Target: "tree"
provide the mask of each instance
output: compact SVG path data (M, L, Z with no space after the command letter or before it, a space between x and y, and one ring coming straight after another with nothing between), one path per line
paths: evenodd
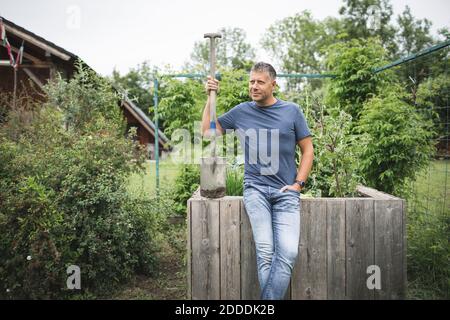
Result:
M217 48L216 52L217 66L220 68L227 68L249 70L254 63L255 55L255 51L246 39L246 34L244 30L240 28L220 28L219 33L223 36L217 42ZM210 42L205 40L200 42L196 42L192 53L191 54L191 62L186 65L187 69L205 73L205 74L209 72L209 52Z
M225 69L222 73L222 79L217 104L217 114L219 115L224 113L228 111L240 103L251 100L249 96L248 85L249 76L247 71L241 70L237 70Z
M87 132L93 130L101 130L105 129L102 125L114 126L118 136L122 135L125 130L125 123L121 109L119 107L120 96L114 91L111 84L107 79L99 77L94 71L86 67L80 61L76 63L76 73L74 77L67 81L63 81L60 75L54 81L49 83L45 89L48 99L47 104L57 106L64 114L64 121L66 129L71 130L75 130L80 133Z
M326 104L335 107L339 107L346 112L351 115L354 121L358 121L361 114L364 102L378 94L393 80L393 76L392 72L388 70L378 73L373 72L374 68L381 66L386 64L385 56L386 52L381 45L379 40L370 38L365 40L359 39L354 39L348 42L337 43L329 47L328 54L326 60L327 67L332 70L336 77L330 80L328 87L326 98Z
M314 19L309 11L305 11L283 19L270 26L264 35L261 42L265 49L275 60L281 67L284 72L291 73L320 73L323 69L322 61L325 48L329 45L334 42L341 32L342 26L339 20L335 18L327 18L322 22Z
M448 51L444 50L439 50L429 55L415 59L395 70L401 80L405 85L406 89L410 94L410 102L416 104L417 94L420 86L423 82L427 82L429 78L439 77L440 75L445 74L448 67L447 61L448 59ZM397 36L397 40L400 45L400 55L403 57L417 53L429 47L442 41L441 39L433 37L430 32L432 22L426 19L421 20L417 19L412 16L410 8L407 5L404 12L398 16L399 32ZM446 37L446 29L442 29L437 33L445 39Z
M161 86L161 96L159 112L159 118L164 128L164 133L170 137L175 130L181 128L188 129L193 138L194 128L194 121L201 121L201 114L207 98L203 85L203 81L188 79L167 79L165 78ZM217 114L220 115L228 111L241 102L250 100L248 93L248 73L242 70L223 69L221 86L217 102Z
M423 20L417 19L412 15L410 8L406 6L402 14L398 16L397 20L399 28L396 38L399 45L399 51L397 58L408 56L418 52L434 44L434 40L430 33L431 21L424 19ZM396 69L396 72L399 76L401 80L405 85L407 91L411 93L411 102L414 103L418 87L422 81L428 77L430 73L430 69L437 60L431 59L429 55L426 59L422 57L412 61Z
M430 73L437 76L443 74L448 75L449 66L450 50L446 49L437 51L433 53L434 57L434 63L431 64L430 69ZM450 41L450 31L448 27L438 29L438 37L435 41L435 43L441 43L445 41Z
M395 41L396 29L391 23L391 18L393 14L393 10L389 0L344 0L344 5L339 9L339 13L343 18L345 31L347 34L347 39L364 39L378 36L381 40L383 47L388 50L391 58L395 56L398 50Z
M367 185L381 191L400 196L405 196L406 185L407 181L414 181L419 171L428 165L430 159L434 151L433 142L434 133L432 121L425 118L414 106L404 102L404 94L401 88L394 85L382 94L369 100L365 103L362 115L357 130L367 138L360 162L361 170L365 178Z
M440 36L444 39L441 41L446 41L450 39L450 31L448 27L445 27L438 30L439 37Z
M398 16L397 20L399 27L397 37L397 41L399 45L399 54L403 56L412 54L424 49L429 46L433 45L433 39L430 33L432 22L427 19L419 20L421 19L415 19L412 14L409 6L406 6L402 14Z
M200 120L201 109L206 100L202 83L196 80L188 79L181 80L175 79L164 79L164 86L162 91L161 89L161 97L158 114L162 127L164 127L164 133L170 137L176 129L188 129L193 138L194 128L194 122ZM203 102L201 101L203 97Z
M122 76L117 69L113 71L111 79L116 86L128 95L129 98L135 101L138 107L147 115L152 116L153 114L153 98L150 87L153 82L153 75L156 69L151 67L147 61L142 62L144 63L138 65L136 68L132 68L129 72Z
M448 94L450 91L450 78L445 74L441 74L438 76L429 78L424 81L418 86L416 104L417 110L423 114L428 120L432 120L434 123L434 128L438 135L438 155L445 156L448 151L448 141L450 138L450 124L448 120L449 105L448 102Z

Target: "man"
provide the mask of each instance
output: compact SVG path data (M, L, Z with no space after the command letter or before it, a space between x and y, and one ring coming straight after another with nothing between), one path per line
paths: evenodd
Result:
M273 94L276 87L276 72L269 63L259 62L251 68L249 84L249 94L253 101L239 104L216 120L217 135L225 134L227 130L235 130L245 151L244 195L244 203L251 225L256 247L258 277L261 289L261 299L283 299L290 280L293 267L297 257L300 234L300 192L304 187L312 166L314 154L312 141L306 121L301 110L296 104L275 98ZM209 98L202 116L202 133L207 136L210 123ZM218 81L209 77L206 86L207 91L220 89ZM295 161L296 145L300 146L302 157L297 171Z

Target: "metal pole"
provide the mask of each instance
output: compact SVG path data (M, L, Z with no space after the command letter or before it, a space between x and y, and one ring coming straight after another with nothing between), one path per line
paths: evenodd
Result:
M156 181L156 186L157 196L159 196L159 135L158 114L158 80L155 76L154 81L154 100L155 122L155 149Z
M276 75L278 76L276 77L291 78L335 78L336 76L332 74L312 74L294 73L290 74L286 73L281 73Z
M205 77L205 75L201 73L188 73L184 74L185 73L181 74L171 74L165 75L166 77L177 78L193 78L193 79L197 78L201 78Z
M14 67L14 81L13 98L13 105L14 109L16 109L17 93L17 69L18 68Z
M412 54L410 55L397 60L387 65L377 68L373 70L374 73L378 73L385 70L407 62L429 54L436 51L446 47L450 45L450 40L448 40L433 46L420 51L418 53Z

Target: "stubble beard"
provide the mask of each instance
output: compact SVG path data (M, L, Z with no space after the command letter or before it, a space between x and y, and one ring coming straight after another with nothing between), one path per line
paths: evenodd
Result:
M251 97L253 101L258 103L266 101L268 97L266 97L268 96L262 93L259 93L259 94L255 96L255 95L251 93Z

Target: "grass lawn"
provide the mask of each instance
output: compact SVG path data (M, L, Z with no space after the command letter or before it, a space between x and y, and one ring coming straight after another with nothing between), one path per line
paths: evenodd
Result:
M417 197L415 201L409 203L409 208L416 211L432 213L439 213L450 212L450 160L437 160L430 163L430 165L424 171L420 173L418 178L413 185L413 189L414 193Z
M139 191L143 190L147 194L156 194L156 161L147 161L145 165L145 174L133 174L130 178L129 182L129 186L130 190ZM165 162L164 160L159 162L159 173L160 189L167 186L174 185L179 169L180 165L166 160Z
M174 223L167 221L167 226L158 237L163 237L158 242L159 250L156 254L157 262L157 269L153 276L134 275L131 280L113 295L109 297L110 299L131 300L149 300L186 299L186 263L185 259L186 245L186 225L185 221ZM132 174L129 179L128 189L138 192L144 191L147 195L156 195L156 165L155 161L147 161L145 165L145 174ZM180 165L166 160L160 161L159 173L160 177L160 188L164 188L175 184L175 180L179 171Z
M131 280L113 295L108 298L116 300L182 300L187 299L187 293L186 262L185 258L186 248L186 222L176 224L172 224L166 234L166 241L161 242L161 249L157 254L157 259L158 263L156 273L152 276L134 275Z
M443 283L450 283L450 270L446 262L445 254L448 256L448 244L446 250L447 236L444 231L449 229L448 223L450 215L450 160L437 160L430 163L428 167L420 173L418 178L412 186L414 198L409 200L408 205L408 255L408 299L448 299L448 290L446 294Z

